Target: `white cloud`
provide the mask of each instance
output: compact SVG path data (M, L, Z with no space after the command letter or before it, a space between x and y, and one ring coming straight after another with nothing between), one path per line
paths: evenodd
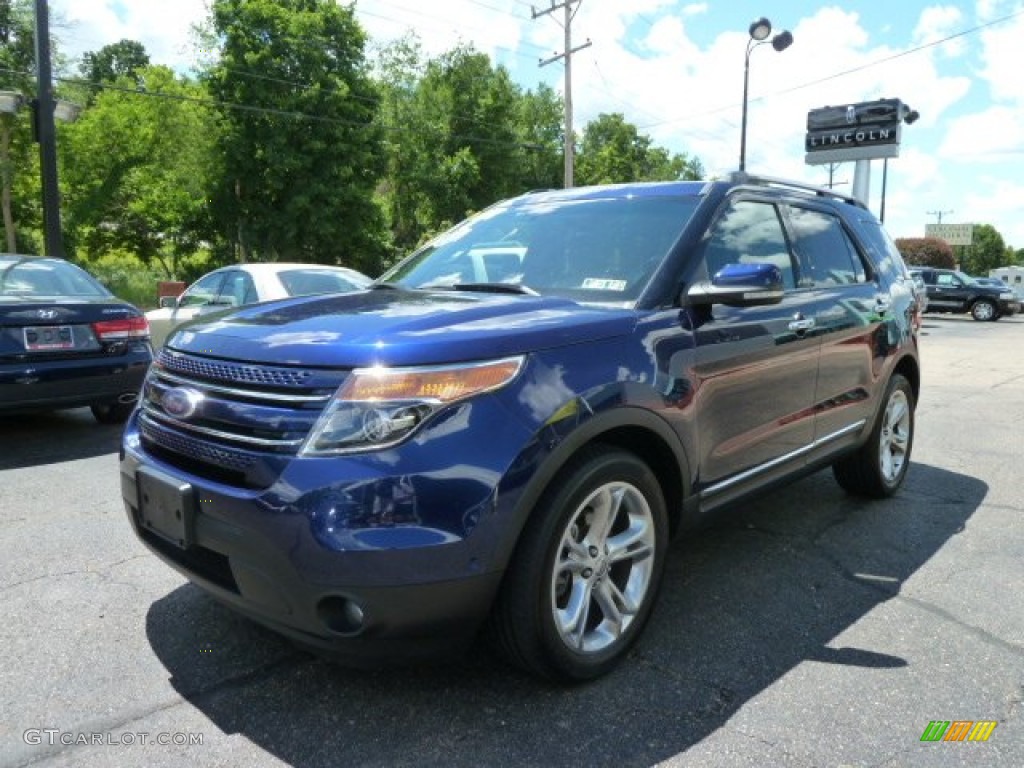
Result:
M922 12L912 38L915 44L919 45L932 43L945 38L960 30L963 25L963 15L960 9L954 6L942 6L938 7L927 8ZM956 57L962 55L966 49L966 43L962 38L958 37L941 45L940 49L943 54L949 57Z
M993 99L1014 102L1020 107L1024 106L1024 87L1021 83L1021 47L1024 40L1024 15L1019 15L1009 21L998 24L983 31L980 36L982 49L981 58L983 63L979 75L988 84Z
M937 152L942 157L963 162L1005 163L1010 158L1024 159L1024 123L1019 107L994 106L984 111L957 118L951 121L945 139Z
M187 70L195 61L192 48L191 25L205 18L205 0L133 0L129 2L118 2L114 0L50 0L54 31L62 42L62 52L75 59L85 51L95 51L124 39L136 40L143 43L153 62ZM56 26L59 22L64 22L59 30Z

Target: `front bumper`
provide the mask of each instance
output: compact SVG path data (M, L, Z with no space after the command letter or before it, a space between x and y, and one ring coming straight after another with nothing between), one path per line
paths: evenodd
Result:
M503 462L499 456L476 456L477 467L446 481L443 468L452 468L452 455L437 451L434 468L421 466L416 473L383 475L369 471L365 463L351 459L294 459L275 484L265 489L242 489L192 475L147 453L138 438L136 415L128 424L120 469L121 487L127 515L136 534L152 552L221 602L305 646L349 663L404 660L459 652L473 640L488 613L499 586L504 566L494 555L509 530L511 498L498 504L499 471L486 471L481 462ZM144 510L154 476L165 480L161 487L187 488L179 498L184 520L172 524Z

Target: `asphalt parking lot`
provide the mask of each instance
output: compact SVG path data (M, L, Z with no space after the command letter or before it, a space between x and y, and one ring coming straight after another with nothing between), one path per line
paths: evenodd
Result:
M825 471L731 511L712 528L676 542L652 624L626 664L600 682L577 688L553 688L511 671L480 648L455 665L353 672L310 657L210 600L149 554L130 532L119 497L116 428L97 426L87 410L0 420L0 645L0 766L148 765L527 766L1024 766L1024 326L1021 316L983 324L959 317L927 315L922 340L924 379L912 465L905 488L893 500L867 503L846 497ZM922 734L932 720L997 722L986 742L921 742Z

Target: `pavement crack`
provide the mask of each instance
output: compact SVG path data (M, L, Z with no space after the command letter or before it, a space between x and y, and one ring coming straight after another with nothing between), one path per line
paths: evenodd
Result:
M53 579L62 578L70 576L89 575L100 575L98 571L86 569L77 569L74 570L56 573L50 573L26 579L7 585L0 587L0 592L5 592L24 585L48 579Z
M953 624L982 642L1008 652L1024 659L1024 647L1003 639L980 627L966 623L950 612L932 603L910 596L902 594L895 594L897 599L908 603L923 610L944 621Z

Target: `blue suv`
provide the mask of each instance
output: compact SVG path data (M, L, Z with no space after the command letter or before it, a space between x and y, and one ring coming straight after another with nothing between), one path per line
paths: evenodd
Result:
M654 605L671 536L692 527L710 512L766 487L830 465L841 487L854 494L883 498L899 489L910 462L920 378L915 289L896 248L865 206L827 190L739 173L720 181L632 184L536 192L498 203L432 240L362 292L279 300L199 320L174 332L152 366L125 432L120 472L124 501L135 532L153 552L216 598L307 647L354 662L426 656L465 647L484 627L509 659L541 676L566 681L589 680L610 670L636 641Z

